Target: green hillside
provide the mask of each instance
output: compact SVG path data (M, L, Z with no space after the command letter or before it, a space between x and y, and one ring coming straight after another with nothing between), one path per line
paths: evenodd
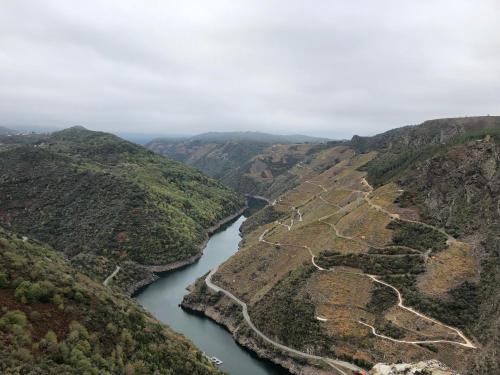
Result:
M293 187L297 173L293 170L296 165L310 161L309 155L327 147L324 139L308 138L308 143L298 143L300 138L287 138L283 136L275 137L260 133L206 133L208 134L180 140L158 139L149 142L146 147L157 153L174 159L195 167L212 177L221 181L226 185L241 193L265 197L272 199L287 189Z
M97 375L114 374L140 375L159 374L170 375L177 374L220 374L188 340L158 322L140 308L134 301L103 286L76 271L61 257L60 253L41 243L24 239L0 227L0 348L0 373L5 375L24 374L93 374Z
M207 229L244 206L243 198L194 169L155 154L143 148L106 133L92 132L80 127L75 127L46 136L36 135L8 137L0 149L0 222L15 231L41 240L62 251L84 270L88 264L101 265L96 269L92 267L92 277L102 281L116 265L123 264L119 279L123 290L146 278L149 266L163 266L199 255L199 246L207 236Z

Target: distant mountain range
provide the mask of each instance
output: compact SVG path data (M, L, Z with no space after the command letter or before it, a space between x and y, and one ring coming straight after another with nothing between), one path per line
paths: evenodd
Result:
M0 126L0 135L12 135L18 133L18 132L12 129Z
M277 135L250 131L248 132L211 132L183 138L158 138L148 143L144 146L155 152L196 167L209 175L222 181L228 186L245 193L253 195L264 195L270 183L276 177L291 168L298 162L306 157L311 150L316 150L327 146L331 141L325 138L313 137L302 135ZM283 185L275 184L276 192L286 189L288 184Z
M18 125L12 126L8 125L7 127L0 126L0 135L11 134L27 134L31 133L44 134L50 133L63 130L63 127L49 126L27 125ZM3 133L2 131L6 129L10 133Z
M329 141L330 139L326 138L309 136L298 134L283 135L258 132L246 131L244 132L209 132L187 137L163 137L153 140L153 142L164 141L181 143L194 141L207 142L221 143L229 141L248 142L277 143L304 143L308 142L313 143L320 143Z

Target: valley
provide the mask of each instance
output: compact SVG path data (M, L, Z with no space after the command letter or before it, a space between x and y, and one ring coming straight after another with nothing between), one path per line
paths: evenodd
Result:
M2 178L0 188L0 224L43 241L64 253L75 267L102 283L119 266L119 271L105 284L129 294L154 280L156 272L167 271L193 262L198 259L210 233L245 209L244 198L194 169L151 153L143 148L106 133L93 132L80 127L75 127L47 135L36 134L3 138L0 147L0 171Z
M194 169L156 155L142 148L112 135L77 127L50 134L16 134L0 138L0 374L128 374L139 375L160 374L222 374L220 370L203 355L188 339L164 325L130 298L131 294L158 279L158 273L179 268L195 262L200 258L209 236L221 226L239 216L245 208L244 198Z
M240 251L197 283L197 288L184 299L183 305L206 313L227 326L239 342L296 373L328 373L327 367L336 366L338 374L370 367L377 362L414 362L436 358L459 372L468 371L482 347L474 333L478 323L478 284L492 288L495 284L485 283L477 255L484 245L470 236L462 225L459 230L449 221L443 226L422 209L426 206L418 201L418 190L408 184L416 170L410 170L375 186L370 185L370 168L387 155L387 150L381 149L360 153L342 144L314 154L307 168L293 169L295 186L279 196L268 195L273 201L245 223L242 229L244 234ZM491 159L497 156L489 151L496 146L491 134L496 134L498 128L486 127L483 134L467 136L463 141L455 141L426 157L431 160L445 157L452 158L475 149ZM334 158L340 161L330 168L312 168L326 158ZM494 162L477 157L468 161L471 168ZM483 295L490 300L497 294L491 290ZM487 235L492 229L484 227L477 231ZM412 195L412 204L399 204ZM499 175L486 173L491 182Z
M289 373L285 370L266 361L260 360L234 342L230 334L222 327L204 317L182 309L179 304L186 293L186 287L199 277L216 267L237 251L240 238L239 227L246 219L243 215L235 221L228 224L210 238L203 255L197 263L165 275L136 295L137 301L160 320L176 331L185 335L196 345L209 356L215 356L223 362L219 367L230 374L251 375L284 375Z
M0 375L500 375L500 0L460 1L196 1L45 1L21 0L0 2Z
M157 320L185 334L208 354L222 358L221 369L234 373L242 362L250 373L334 374L353 375L399 362L422 368L443 368L463 374L494 374L498 368L495 342L498 337L498 197L500 193L499 155L500 119L496 117L435 120L370 137L354 137L349 141L318 143L280 143L248 148L248 142L230 141L234 147L252 150L242 161L240 152L227 152L228 140L217 144L215 154L201 153L206 169L218 164L217 181L188 166L162 157L108 134L73 128L49 135L10 135L0 139L0 220L1 226L0 293L7 306L0 316L0 339L5 349L0 352L7 372L23 361L26 369L41 369L53 365L113 373L220 373L194 345ZM268 202L263 208L253 208L247 220L238 219L252 199ZM205 319L202 314L226 328L238 344L254 353L255 357L239 347L222 328ZM192 353L183 365L182 350ZM144 309L128 297L134 294ZM161 364L166 355L176 360ZM121 331L119 342L110 338ZM184 151L198 153L198 146ZM220 227L227 228L210 238ZM144 331L132 331L139 325Z

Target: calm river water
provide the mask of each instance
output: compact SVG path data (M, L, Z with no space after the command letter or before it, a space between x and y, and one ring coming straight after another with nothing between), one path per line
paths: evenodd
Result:
M137 301L158 319L189 338L196 345L210 356L215 356L223 361L221 369L232 375L284 375L289 373L285 370L266 361L261 360L237 344L226 330L206 317L191 314L181 309L179 305L183 297L187 292L186 287L214 267L220 264L237 251L240 239L239 228L246 218L242 216L212 236L209 241L200 260L194 264L167 274L149 286L136 296Z

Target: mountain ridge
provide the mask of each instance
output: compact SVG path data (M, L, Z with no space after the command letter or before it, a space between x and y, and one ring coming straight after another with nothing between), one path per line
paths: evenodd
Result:
M38 238L64 252L74 264L98 279L104 279L104 274L121 262L125 265L112 284L125 291L133 292L130 287L144 280L150 280L160 267L169 268L171 264L194 259L202 253L199 247L206 239L208 229L244 206L243 198L231 192L219 183L206 177L196 170L154 154L138 146L106 133L89 131L82 127L75 127L48 135L11 136L5 139L0 154L0 170L3 176L0 185L1 221L16 230ZM93 264L94 271L84 265Z
M295 372L327 373L320 363L303 358L299 360L292 350L348 361L367 369L378 362L414 362L437 359L456 371L474 374L496 374L499 370L494 347L499 337L498 282L498 212L496 208L500 194L499 151L500 129L498 116L467 119L449 119L430 121L415 127L405 127L359 141L357 136L352 141L313 151L301 168L291 168L295 180L265 208L247 220L242 228L243 236L240 250L207 278L198 280L190 294L183 300L183 306L202 312L227 326L239 342ZM290 348L290 353L263 340L243 323L236 303L230 296L246 304L249 318L260 333Z
M235 131L233 132L207 132L191 136L175 137L160 137L151 141L152 142L163 141L176 142L197 141L221 143L229 141L256 142L269 143L299 143L312 142L317 143L330 141L329 138L311 136L299 134L274 134L255 131Z

